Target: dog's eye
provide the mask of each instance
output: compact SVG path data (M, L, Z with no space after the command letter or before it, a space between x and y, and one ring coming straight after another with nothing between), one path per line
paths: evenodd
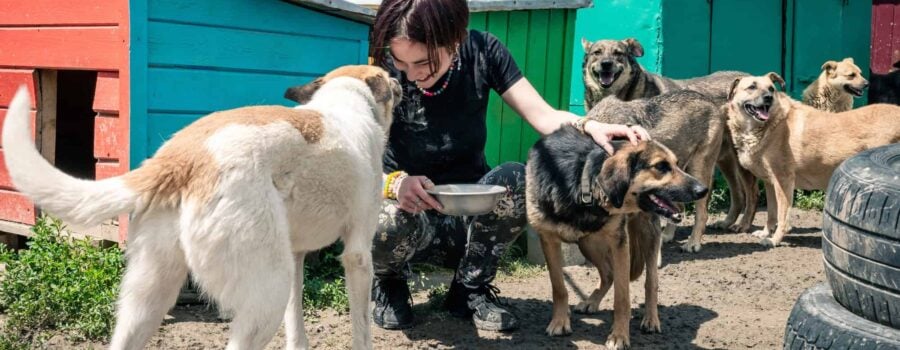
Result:
M768 89L769 92L774 92L775 90L776 89L772 86L771 85Z
M601 55L601 51L597 50L599 51L593 51L592 54L593 56L597 56Z
M671 171L670 163L666 162L658 162L654 167L655 169L661 173L667 173Z
M851 73L846 76L851 79L852 79L856 77L856 73Z
M756 83L754 83L750 85L746 88L749 90L755 90L757 87Z
M616 56L621 56L625 53L624 52L616 50L613 54Z

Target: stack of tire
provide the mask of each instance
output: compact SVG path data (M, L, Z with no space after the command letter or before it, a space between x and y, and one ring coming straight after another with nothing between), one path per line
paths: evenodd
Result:
M801 295L790 314L785 332L784 349L900 349L900 143L861 152L842 163L832 176L826 194L826 201L823 216L823 250L825 271L828 282L810 288Z

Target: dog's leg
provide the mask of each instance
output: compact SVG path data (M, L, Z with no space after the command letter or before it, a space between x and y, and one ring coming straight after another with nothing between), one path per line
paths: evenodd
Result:
M776 227L777 221L778 204L775 198L775 190L770 182L766 181L764 185L765 186L765 190L767 213L767 220L763 229L753 232L752 235L758 238L767 238Z
M695 204L695 220L692 232L687 242L682 246L682 250L689 252L700 252L702 241L702 237L706 228L706 224L708 220L708 200L711 194L707 193L704 197L697 200ZM715 158L710 157L707 159L697 157L687 167L690 171L691 175L695 176L699 182L707 186L707 188L712 188L713 175L714 169L713 163Z
M784 176L774 176L772 184L775 194L775 199L777 203L777 225L773 234L771 237L763 238L760 243L765 246L775 247L780 243L785 235L789 231L791 227L789 223L789 212L792 206L794 186L794 176L792 174Z
M304 350L309 348L309 345L304 324L302 303L303 297L304 275L304 261L306 252L294 252L294 278L284 319L286 338L286 348L294 350Z
M746 202L743 183L743 176L730 135L723 138L723 143L717 164L728 185L730 196L730 204L728 213L725 219L714 224L714 228L730 230L733 231L738 228L734 225L742 211L744 211L743 204Z
M611 262L610 252L603 250L606 246L600 234L593 234L585 237L578 242L579 249L585 258L592 263L598 271L600 280L597 288L591 294L587 300L581 302L575 307L575 311L579 313L589 314L596 313L599 309L599 305L613 284L613 272Z
M747 232L751 226L757 210L759 191L757 183L757 178L749 171L743 168L739 167L737 171L741 174L739 178L742 183L742 191L744 194L744 206L740 221L736 225L732 226L731 231L736 232Z
M607 339L606 344L607 349L624 349L630 346L629 331L629 325L631 313L630 304L629 286L630 278L630 250L628 234L624 233L621 225L610 225L613 226L619 226L614 229L621 232L605 233L601 233L609 237L616 237L612 241L613 272L614 286L614 313L612 331Z
M547 263L547 267L551 282L553 303L552 316L551 322L546 329L546 334L553 336L571 334L571 328L567 292L563 278L561 243L554 233L549 233L539 232L541 240L542 249Z
M348 230L344 237L345 249L341 256L347 282L346 286L350 304L350 314L352 322L353 340L352 348L355 350L372 349L372 342L370 330L371 326L370 314L368 308L371 296L371 285L374 276L372 258L372 243L374 231L377 223L377 216L372 215L376 220L369 220L370 225L361 224Z
M176 222L177 218L173 212L166 215L151 214L142 218L137 218L131 222L128 249L126 250L127 266L120 288L115 329L109 348L117 350L126 349L142 349L150 336L155 333L167 311L174 305L180 290L187 277L187 268L182 249L178 246Z
M660 240L655 237L650 237L649 240L653 244L652 248L643 250L647 257L644 260L646 269L645 288L645 309L644 316L641 323L641 329L646 332L661 332L661 325L658 313L658 268L655 264L660 250ZM644 228L631 228L629 224L629 229L656 230L655 226L651 226ZM643 231L646 232L655 232L653 231Z

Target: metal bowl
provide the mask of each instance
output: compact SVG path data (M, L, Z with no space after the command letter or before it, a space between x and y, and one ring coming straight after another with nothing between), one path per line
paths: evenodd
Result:
M500 199L507 191L505 187L493 185L475 184L447 184L436 186L426 191L437 199L444 208L439 211L447 215L465 216L480 215L489 213L494 209Z

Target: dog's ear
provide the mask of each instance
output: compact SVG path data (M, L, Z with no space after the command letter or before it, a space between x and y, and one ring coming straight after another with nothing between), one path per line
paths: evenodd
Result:
M379 75L371 76L365 78L365 82L369 87L373 94L377 102L381 103L388 101L391 97L392 92L388 81L383 77Z
M766 77L770 79L773 83L775 83L779 85L782 91L785 89L785 82L783 78L778 74L774 72L770 72L766 74Z
M632 178L632 168L631 163L637 159L638 152L629 150L620 150L603 162L598 179L600 186L607 196L611 204L616 208L621 208L624 203Z
M322 78L318 78L313 81L304 85L292 87L287 89L284 94L284 97L290 100L297 102L301 104L305 104L309 102L313 94L323 85L324 81Z
M635 57L642 57L644 54L644 50L642 46L637 39L629 38L622 41L625 43L628 48L630 54Z
M892 66L893 68L900 69L900 60L897 60L899 61L894 62Z
M729 89L727 100L731 101L735 94L735 90L740 82L742 78L736 78L732 83Z
M848 57L843 60L845 62L847 62L853 64L854 64L854 60L853 57Z
M593 43L585 38L584 37L581 39L581 43L583 47L584 52L586 53L590 53L590 49Z
M827 73L830 73L837 68L838 62L830 60L829 60L822 65L821 69Z

